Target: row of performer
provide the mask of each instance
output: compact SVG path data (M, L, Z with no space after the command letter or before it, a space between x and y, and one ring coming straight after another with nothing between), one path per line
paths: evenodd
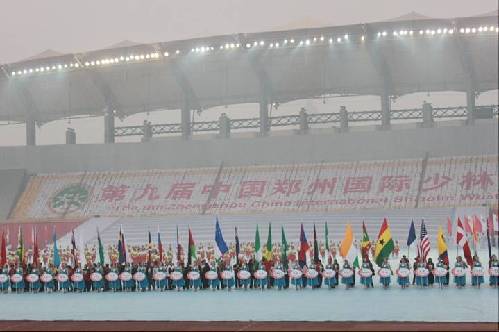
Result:
M65 292L115 291L180 290L218 289L249 288L257 289L274 288L278 289L293 288L300 289L304 288L337 287L340 282L348 289L354 287L357 277L364 288L374 287L373 278L377 273L381 287L389 288L394 276L399 287L406 288L410 285L410 276L414 277L412 283L419 287L427 287L436 284L442 287L449 286L451 273L456 287L461 288L466 286L468 275L473 286L478 287L486 281L484 277L488 274L490 286L496 288L499 284L499 265L497 261L492 262L487 272L477 260L470 268L461 260L458 260L452 270L440 260L431 270L424 262L417 264L411 269L407 260L402 259L398 268L394 271L386 260L376 272L368 260L363 260L361 267L352 267L347 260L340 268L332 264L324 266L308 265L301 266L296 264L287 269L278 263L267 270L260 264L255 270L246 264L239 267L228 265L222 268L208 265L184 268L180 266L158 266L152 267L143 265L136 267L125 265L119 268L115 266L110 268L96 264L90 269L77 267L72 269L64 265L54 271L47 268L39 270L33 267L29 273L24 273L22 268L11 269L5 268L0 272L0 291L5 292L50 292L54 291Z

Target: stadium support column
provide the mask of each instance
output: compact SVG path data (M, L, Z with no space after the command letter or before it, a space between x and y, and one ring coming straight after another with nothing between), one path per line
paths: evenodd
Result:
M182 108L181 109L181 122L182 138L186 140L190 138L191 134L191 109L189 101L186 99Z
M115 141L115 113L112 109L106 108L104 112L105 142L106 143L114 143Z
M66 144L76 144L76 133L74 129L72 128L67 128L65 138L66 136Z
M305 108L301 108L300 112L299 113L299 126L300 124L299 133L301 134L305 134L308 132L309 128L308 119L308 115Z
M230 138L231 124L230 118L225 114L227 113L222 113L219 118L219 138Z
M348 112L345 106L341 106L339 115L340 117L340 132L347 132L349 127L348 120Z
M431 104L425 101L423 104L422 109L422 113L423 123L420 125L425 128L429 128L433 126L434 121L433 114L433 109Z
M384 90L380 97L381 99L381 119L382 123L381 124L381 128L382 130L386 130L390 128L391 118L391 105L390 96L386 88Z
M260 129L260 136L264 136L268 135L270 128L269 122L268 107L268 103L267 98L264 97L260 102L259 105L259 109Z
M476 96L475 91L471 83L469 85L466 92L467 112L467 120L466 118L467 124L473 124L475 116L475 108Z
M26 121L26 143L28 146L32 146L36 145L36 122L34 118L32 117L28 117Z

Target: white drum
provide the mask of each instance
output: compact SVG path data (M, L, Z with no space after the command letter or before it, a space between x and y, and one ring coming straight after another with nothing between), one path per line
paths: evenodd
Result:
M359 275L362 277L367 278L372 276L372 271L368 268L361 268L359 271Z
M110 282L114 282L115 281L119 279L117 278L119 278L117 273L113 272L109 272L105 277L106 280Z
M454 267L452 270L452 274L457 277L461 277L465 275L465 269L461 267Z
M349 269L341 269L339 272L340 276L344 278L348 278L353 276L353 270Z
M102 280L102 276L101 274L97 272L93 272L90 276L90 279L94 282L98 282Z
M8 281L9 281L9 276L5 274L0 274L0 283L4 283Z
M383 278L386 278L391 276L391 272L390 269L386 268L381 268L378 272L379 276Z
M226 280L231 279L235 278L234 277L234 273L235 272L226 270L221 273L222 279Z
M40 280L44 283L48 283L52 281L53 280L53 276L50 274L45 273L41 275Z
M218 278L218 275L216 271L207 271L205 274L205 278L208 280L214 280Z
M251 276L250 272L245 270L242 270L238 272L237 275L240 280L246 280L250 278Z
M187 278L190 280L198 280L200 277L200 273L196 271L192 271L187 274Z
M122 272L119 276L120 280L123 281L128 281L132 279L132 277L131 273L127 272Z
M18 274L13 274L15 275L12 275L10 279L11 279L11 282L16 283L18 283L22 281L23 279L22 275Z
M272 272L272 277L275 279L280 279L284 277L285 275L285 273L280 269L274 269Z
M62 274L58 274L56 278L58 282L64 283L62 282L67 282L68 280L69 279L67 274L63 273Z
M447 274L447 270L445 268L441 267L436 267L433 272L434 275L438 277L445 277Z
M318 272L314 269L308 269L305 275L306 275L307 278L310 279L316 278L318 276Z
M335 273L336 274L334 270L332 269L325 269L322 274L323 274L324 279L325 278L331 278L335 277Z
M289 274L292 279L297 279L301 278L303 274L300 270L296 269L291 269L289 273Z
M256 272L255 270L254 277L257 279L261 280L266 278L267 276L267 272L264 270L257 270Z
M182 273L178 271L175 271L170 274L170 278L175 281L179 281L179 280L183 279L183 275Z
M420 267L416 269L416 276L423 277L427 277L429 275L429 271L428 269L423 267Z
M79 273L76 273L71 276L71 280L74 282L79 282L83 281L83 275Z
M397 270L397 275L402 278L406 278L409 277L410 273L410 270L408 268L402 267Z
M39 280L39 276L36 274L30 274L26 276L26 280L30 283L34 283L38 281Z
M499 275L499 267L491 267L489 270L489 275L491 276L498 277Z
M133 279L138 282L139 282L143 281L146 277L146 275L142 272L137 272L133 275Z
M472 276L477 276L475 277L484 276L484 269L481 267L473 267L471 271Z
M166 273L164 272L156 272L155 274L154 272L153 278L154 280L159 281L166 279Z

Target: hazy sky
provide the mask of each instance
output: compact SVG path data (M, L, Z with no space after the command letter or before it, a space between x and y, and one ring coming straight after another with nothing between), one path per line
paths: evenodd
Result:
M124 40L129 40L146 43L212 35L285 29L302 25L339 25L378 21L392 18L414 11L430 17L455 17L472 16L497 10L497 0L481 0L477 1L461 0L334 0L197 0L88 0L84 1L64 0L1 0L0 21L0 63L8 63L24 59L48 49L64 52L79 52L103 48ZM38 142L45 144L62 143L67 122L56 121L42 127L38 134ZM24 144L24 126L0 126L0 145ZM90 119L70 126L83 130L93 129L100 130L102 120ZM102 135L87 137L82 133L81 142L102 142ZM451 99L448 94L445 103L464 104L464 99L458 94ZM300 105L290 105L290 112L296 113ZM133 122L142 121L143 115L127 120ZM312 108L320 107L305 101L301 105L308 105ZM168 117L160 117L157 121L173 121ZM220 113L214 110L208 118L216 117ZM336 110L337 105L329 106L329 111ZM237 109L245 115L245 106ZM55 126L54 130L46 130L47 126ZM413 102L419 105L421 97ZM497 92L491 96L497 100ZM178 114L169 113L176 119ZM280 112L286 112L285 106Z

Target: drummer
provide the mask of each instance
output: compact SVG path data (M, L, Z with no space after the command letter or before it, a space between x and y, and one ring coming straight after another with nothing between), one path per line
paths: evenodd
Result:
M365 288L373 287L371 286L373 285L372 278L372 274L370 275L360 275L360 280L361 284L365 286ZM363 257L363 261L362 263L361 270L359 270L359 274L362 270L370 270L370 266L367 257Z
M499 270L499 262L496 255L492 255L489 261L489 269L493 269L497 271ZM497 288L499 285L499 276L491 274L489 278L489 285L494 288Z
M40 279L39 281L40 274L37 265L33 265L33 266L29 275L33 275L36 280L37 281L31 282L30 283L30 290L35 293L40 291L41 286Z
M341 281L344 285L345 284L347 289L354 287L353 275L353 270L349 263L347 259L345 259L343 265L343 270L350 270L352 273L350 276L344 277L342 275Z
M465 287L466 283L466 275L464 274L461 276L454 276L454 281L457 287L457 288L461 288ZM467 268L468 268L467 264L463 261L462 256L458 256L456 259L455 268L462 268L463 270Z
M193 291L198 291L202 286L201 278L199 277L196 279L190 279L189 282L189 288L191 288L195 290ZM199 275L200 271L198 265L195 263L194 262L191 266L191 272L198 273Z
M428 285L428 275L424 276L425 275L418 275L417 273L418 269L427 269L425 261L420 257L418 257L417 260L416 269L415 273L416 273L415 281L417 286L427 287Z
M57 274L58 275L65 275L68 277L67 280L58 283L58 290L62 291L63 293L71 290L71 285L69 279L69 270L65 263L62 263L61 267L58 269Z
M162 273L166 276L167 276L168 272L166 266L161 262L156 261L156 262L155 266L153 270L154 274L158 273ZM156 285L156 289L160 289L158 290L163 291L168 288L168 278L166 277L164 279L158 280L155 281Z
M285 278L283 274L283 277L279 278L274 278L274 286L278 288L278 290L282 290L284 288L285 284ZM284 268L282 264L281 263L279 258L276 258L276 261L273 268L272 267L272 271L280 271L284 272Z
M83 279L79 281L73 281L73 289L78 292L82 292L83 291L85 287L85 283ZM78 263L74 271L73 275L79 275L83 276L83 272L79 264Z
M138 273L142 273L144 276L145 277L141 280L137 282L137 290L144 292L148 289L149 285L149 281L147 277L146 276L146 268L142 262L138 267L137 270L136 274Z
M482 283L484 283L484 279L483 275L473 275L472 273L472 286L479 288ZM473 259L473 270L478 269L483 269L483 268L478 256L474 254Z
M104 284L103 278L100 280L96 281L92 281L92 290L95 291L101 292L103 290ZM93 273L100 274L102 278L103 276L103 270L102 266L98 263L94 265Z
M381 269L386 269L390 272L388 276L380 276L380 282L386 290L388 288L391 282L391 275L393 275L393 272L387 258L385 258L381 266Z
M336 274L331 277L324 277L324 284L329 288L335 288L336 286ZM324 270L329 270L334 271L334 268L332 263L332 259L330 256L328 259L328 263L325 268Z
M295 287L296 287L297 290L303 288L303 282L301 277L297 278L295 278L291 279L291 285ZM301 271L300 265L299 265L298 261L295 260L292 265L292 269L295 270Z
M43 287L44 291L48 292L52 292L54 290L54 286L55 284L53 278L53 273L52 268L53 270L53 265L51 264L50 266L46 266L43 270L42 268L42 275L46 275L51 277L51 279L50 281L43 284Z
M4 276L5 280L4 282L0 282L0 291L7 293L9 288L9 269L8 264L5 264L2 268L1 272L0 273L1 274Z
M402 276L398 275L397 280L398 283L403 289L409 287L409 275L405 276ZM404 269L410 270L409 269L409 262L404 256L400 261L399 266L399 270Z
M108 283L109 289L113 292L120 290L121 286L119 278L116 278L118 279L112 281L108 281ZM112 274L118 275L119 272L117 267L116 264L117 263L112 263L111 269L110 269L109 273L114 273Z

